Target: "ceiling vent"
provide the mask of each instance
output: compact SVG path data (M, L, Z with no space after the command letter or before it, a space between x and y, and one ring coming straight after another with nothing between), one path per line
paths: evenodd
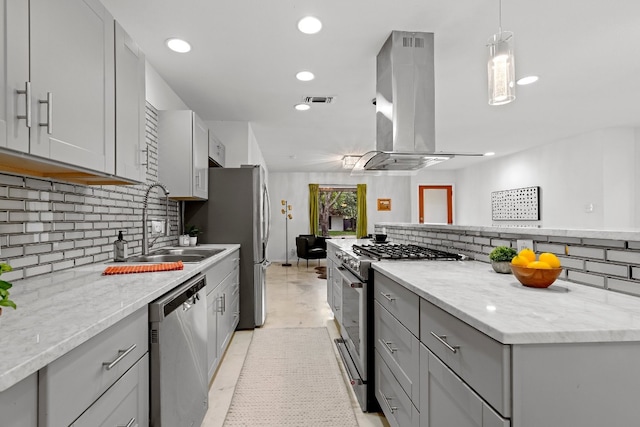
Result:
M308 96L303 98L303 102L309 104L329 104L333 102L335 97L331 96Z

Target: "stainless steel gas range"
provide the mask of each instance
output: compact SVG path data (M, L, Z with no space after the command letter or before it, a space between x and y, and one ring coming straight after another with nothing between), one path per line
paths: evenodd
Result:
M462 260L462 255L445 252L414 245L386 243L376 244L352 245L351 250L346 249L338 250L336 255L340 263L336 270L341 284L342 296L341 337L335 340L336 344L362 410L367 412L380 410L375 396L374 383L374 365L373 296L373 272L371 266L372 262L379 261L414 260Z

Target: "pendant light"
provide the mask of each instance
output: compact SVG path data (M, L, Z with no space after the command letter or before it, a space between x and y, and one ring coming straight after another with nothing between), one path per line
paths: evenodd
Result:
M502 8L501 6L502 0L499 0L499 31L489 38L487 46L489 55L488 62L488 101L489 105L501 105L509 103L515 100L515 65L513 47L513 33L509 31L503 31L501 22Z

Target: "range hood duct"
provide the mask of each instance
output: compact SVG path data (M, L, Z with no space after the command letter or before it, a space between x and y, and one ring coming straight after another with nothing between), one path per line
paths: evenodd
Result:
M363 171L412 171L450 159L454 154L436 153L435 141L434 33L393 31L382 47L377 57L376 112L376 151L369 152L362 156L354 167L353 174Z

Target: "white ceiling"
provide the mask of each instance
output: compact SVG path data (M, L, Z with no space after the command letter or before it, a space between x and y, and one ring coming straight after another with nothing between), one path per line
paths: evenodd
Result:
M640 126L640 1L634 0L503 0L502 27L515 33L516 76L540 75L539 83L518 88L516 102L495 108L487 105L486 72L486 41L498 28L498 0L101 0L146 53L149 62L185 102L205 120L249 121L270 171L342 171L340 159L345 154L362 154L375 148L375 108L370 102L375 96L375 57L392 30L433 32L435 36L436 142L437 151L482 153L493 150L499 156L601 128L620 126ZM315 35L304 35L296 29L298 19L311 14L323 20L323 30ZM311 111L297 112L292 106L307 96L336 96L333 104L312 106ZM163 43L168 37L182 37L192 44L192 52L182 55L169 51ZM433 167L437 169L459 168L485 159L457 158ZM294 75L300 70L311 70L317 78L310 82L299 82Z

